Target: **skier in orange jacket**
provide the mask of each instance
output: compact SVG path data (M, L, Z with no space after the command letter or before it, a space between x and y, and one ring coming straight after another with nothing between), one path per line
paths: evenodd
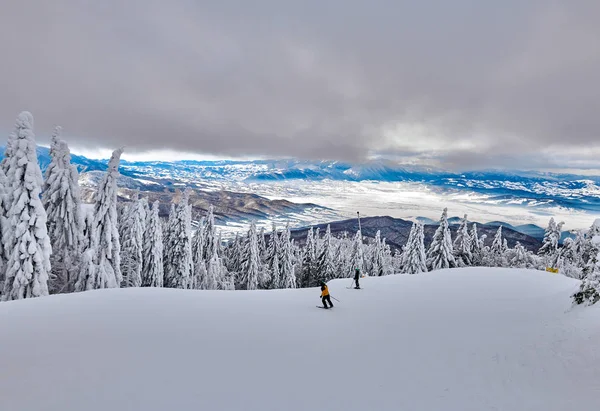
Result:
M321 282L321 299L325 309L331 308L333 307L333 303L331 302L331 298L328 289L328 287L325 282ZM327 302L329 303L329 307L328 308Z

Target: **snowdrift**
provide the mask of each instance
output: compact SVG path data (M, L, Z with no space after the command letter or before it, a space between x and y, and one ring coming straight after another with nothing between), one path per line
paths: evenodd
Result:
M0 366L0 409L8 411L33 410L85 411L152 410L323 410L358 411L381 410L530 410L600 410L600 310L595 307L571 310L569 297L579 282L562 276L537 271L471 268L439 271L420 275L402 275L365 279L361 290L348 289L351 279L330 282L331 294L339 300L333 310L317 309L319 289L239 292L189 291L166 289L127 289L94 291L0 304L0 345L3 360Z

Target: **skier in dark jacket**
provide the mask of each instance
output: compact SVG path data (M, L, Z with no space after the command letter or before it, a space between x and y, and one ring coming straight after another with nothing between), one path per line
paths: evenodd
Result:
M322 290L321 296L322 302L324 306L325 309L332 308L333 306L330 295L328 289L328 287L325 282L321 282L321 292ZM328 308L327 302L329 303L329 307Z
M359 280L360 276L360 272L359 268L355 268L355 273L354 277L355 283L355 289L360 289Z

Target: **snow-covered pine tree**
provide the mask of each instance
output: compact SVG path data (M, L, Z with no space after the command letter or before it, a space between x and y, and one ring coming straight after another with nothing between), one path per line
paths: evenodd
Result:
M211 204L207 210L207 214L204 220L203 237L203 247L204 253L203 258L205 262L208 262L212 256L213 248L213 244L217 239L217 235L215 223L214 212L214 208Z
M272 223L272 229L266 253L266 271L268 272L269 280L268 288L275 289L281 287L281 252L282 254L280 236L277 232L275 223Z
M384 252L383 253L383 267L382 269L383 275L389 275L394 274L393 259L392 251L390 246L387 241L385 237L382 242Z
M164 277L163 254L163 239L162 224L159 215L159 202L155 201L151 209L146 218L146 229L144 233L143 253L142 286L147 287L162 287Z
M48 295L48 280L51 269L50 261L51 247L46 225L47 215L40 198L42 186L42 176L37 157L33 129L33 116L28 112L23 112L18 115L15 129L12 135L12 155L8 158L7 167L8 186L11 193L11 202L8 210L6 240L4 244L9 254L6 270L4 288L2 299L4 301Z
M354 274L354 270L358 268L361 274L361 275L365 275L364 270L363 246L362 241L362 235L361 230L358 230L355 235L352 245L350 257L350 268L349 273L346 273L346 276L350 276Z
M381 234L379 229L375 236L372 248L371 259L371 276L384 276L384 244L381 239Z
M248 234L247 249L246 253L247 257L242 269L244 281L245 289L250 290L257 290L259 279L261 275L260 257L259 253L257 229L254 221L252 221Z
M447 208L445 208L440 219L439 226L435 233L431 244L427 253L427 266L432 270L456 267L456 263L453 255L452 242L447 216Z
M516 245L510 254L511 256L509 262L510 267L517 268L530 268L530 259L528 255L527 250L517 241Z
M216 290L223 287L223 283L226 279L226 273L225 268L222 263L221 259L218 254L218 245L217 241L212 241L212 247L211 256L208 261L207 268L207 273L202 284L201 283L201 288L205 290Z
M124 221L122 246L121 253L121 269L124 280L123 285L127 287L140 287L142 283L143 251L143 244L146 221L145 208L144 204L148 199L139 199L139 191L136 191L131 198L131 202L127 208Z
M191 289L201 289L201 285L206 281L207 267L207 263L205 259L205 252L204 247L205 235L204 235L206 223L205 222L205 218L201 218L192 241L193 270Z
M123 280L120 267L120 240L118 231L117 210L117 181L119 174L118 168L123 149L117 149L113 153L109 162L107 171L97 188L94 210L92 248L96 254L95 263L97 267L95 278L85 279L85 289L115 288L120 286Z
M175 202L172 202L170 208L168 219L164 222L160 222L163 224L163 263L163 285L166 286L167 282L166 278L171 262L174 258L174 246L176 238L175 230L177 225L177 214Z
M477 224L473 223L469 234L471 249L470 248L471 258L471 266L481 266L483 257L482 250L483 242L479 239Z
M175 217L170 228L170 244L172 248L170 255L171 260L168 263L167 269L165 272L165 287L173 288L186 289L190 287L193 261L191 244L192 240L191 225L191 207L188 202L192 190L186 189L183 193L177 206L175 212Z
M505 258L505 245L504 240L502 236L502 226L499 226L491 246L489 252L486 257L486 265L490 267L503 267L507 265Z
M411 234L403 255L403 272L409 274L416 274L424 272L427 272L427 261L424 243L424 226L419 222L415 222L411 230Z
M79 273L80 257L83 247L84 224L81 206L81 198L78 180L79 176L77 169L71 162L71 156L67 143L58 139L61 128L57 127L52 137L51 161L46 173L45 188L42 194L42 201L46 210L48 218L47 226L50 242L53 248L51 259L52 273L50 281L50 292L72 292Z
M471 242L471 238L468 229L468 217L466 213L461 220L453 246L454 255L458 267L464 267L471 266L473 258L471 251L472 246Z
M598 251L594 256L593 254L586 266L586 274L580 286L580 290L573 295L574 303L579 304L593 305L600 300L600 251ZM600 250L600 241L600 235L596 235L589 240L595 250Z
M295 271L295 263L293 246L289 224L287 224L286 228L282 234L281 242L281 246L280 248L282 252L281 265L281 288L297 288L297 283Z
M404 272L404 268L406 265L408 260L411 253L412 244L413 244L416 233L416 225L418 224L413 222L407 240L402 249L402 253L399 256L398 260L396 264L396 268L402 273Z
M561 257L559 261L559 269L562 274L568 277L579 279L583 279L583 269L585 265L583 260L587 246L583 231L577 231L575 239L569 238L565 239L562 250Z
M555 268L558 263L558 256L559 244L562 231L563 222L556 224L554 218L551 218L547 227L542 241L542 245L538 251L538 255L543 256L546 266L549 267Z
M316 263L317 259L315 253L315 244L313 234L313 229L312 227L307 231L307 236L306 243L304 249L302 263L302 275L300 283L300 287L309 287L313 285L314 280L316 277Z
M267 246L265 232L265 228L261 227L259 234L259 250L262 262L265 263L267 259Z
M317 283L322 281L327 282L336 276L336 270L334 262L334 252L330 225L328 224L322 243L321 252L317 260Z

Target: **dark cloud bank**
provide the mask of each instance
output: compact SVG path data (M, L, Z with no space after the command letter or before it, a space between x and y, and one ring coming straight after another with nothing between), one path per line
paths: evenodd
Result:
M295 1L268 0L244 1L60 1L5 0L0 6L0 130L8 131L20 109L34 112L38 134L49 134L53 123L63 124L73 146L107 148L127 145L129 152L166 149L230 156L289 156L317 159L361 160L371 155L401 153L402 159L432 160L453 167L513 165L535 158L535 167L580 165L593 166L599 163L600 97L600 1L398 1L315 0Z

